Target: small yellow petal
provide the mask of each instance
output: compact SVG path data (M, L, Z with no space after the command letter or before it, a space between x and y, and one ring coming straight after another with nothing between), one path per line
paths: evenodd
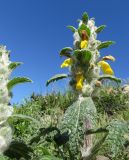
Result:
M76 84L76 90L82 90L83 85L81 83L77 83L79 84Z
M104 74L106 74L113 75L114 73L112 69L108 63L104 61L100 61L98 64L101 68Z
M82 49L87 47L88 45L88 41L86 40L82 40L80 44L80 48Z
M111 68L107 68L109 69L105 70L105 74L113 75L114 73L112 69Z
M61 65L61 68L68 67L72 64L73 60L70 58L69 58L65 60L64 61Z
M76 89L78 90L82 90L84 78L82 74L80 74L76 76Z

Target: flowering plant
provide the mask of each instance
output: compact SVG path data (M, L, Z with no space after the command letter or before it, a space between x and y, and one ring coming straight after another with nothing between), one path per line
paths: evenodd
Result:
M5 46L0 46L0 154L4 154L3 153L8 147L12 139L12 134L13 130L12 129L8 123L8 121L7 121L10 116L12 116L13 112L13 108L10 104L10 100L12 95L12 92L11 91L14 86L20 83L31 82L31 80L25 77L16 77L12 79L9 79L10 76L12 72L15 68L21 64L21 62L12 62L9 60L10 54L10 53L6 48Z
M66 134L69 138L68 142L69 148L71 152L71 155L75 155L77 152L77 146L80 146L80 150L83 158L89 159L93 158L93 156L97 145L97 149L104 141L107 135L107 129L105 135L96 145L93 138L96 136L91 136L92 132L86 134L86 132L92 129L96 128L97 117L97 113L96 108L92 99L92 98L97 92L97 96L100 89L102 85L102 80L107 79L113 80L118 83L122 81L114 76L114 72L110 65L107 61L115 61L115 58L113 56L109 55L100 58L100 50L108 47L115 43L112 41L106 41L102 42L99 40L97 40L97 36L105 27L105 25L102 25L96 28L94 18L89 19L88 13L84 12L80 21L79 19L79 24L78 28L71 26L67 26L73 33L74 42L73 43L73 48L69 47L63 48L60 52L60 57L67 57L61 65L61 68L69 67L70 73L68 74L59 74L53 77L46 82L47 87L51 82L56 81L60 79L69 77L70 79L69 83L74 92L78 94L78 100L72 104L66 111L64 116L58 126L62 133L62 134ZM93 132L97 133L98 131Z

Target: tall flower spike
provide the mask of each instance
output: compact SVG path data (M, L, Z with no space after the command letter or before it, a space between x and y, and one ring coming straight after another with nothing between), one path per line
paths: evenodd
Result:
M10 105L9 104L11 97L10 95L12 87L19 83L31 82L31 80L25 77L18 77L12 78L10 81L10 75L15 68L21 63L19 62L11 62L9 58L10 57L10 53L7 50L5 46L0 46L0 154L4 154L3 153L9 146L12 140L12 128L9 126L8 122L8 118L13 115L13 107Z
M98 91L100 87L96 87L96 82L99 78L100 77L105 77L101 75L100 74L100 69L102 70L104 74L108 74L108 79L117 81L117 78L114 79L110 78L114 74L113 70L110 66L106 61L107 60L115 61L115 59L113 56L109 55L102 58L100 58L100 50L104 48L106 48L113 44L113 42L111 41L106 41L102 42L99 40L97 40L97 36L105 27L106 26L102 25L98 27L95 25L95 21L94 18L89 18L88 14L86 12L82 15L82 19L79 22L78 28L72 27L74 26L69 26L69 27L73 33L74 40L73 44L74 44L73 48L69 47L62 48L63 54L59 54L62 56L69 57L61 64L61 68L72 66L69 69L70 73L65 76L71 78L71 82L74 84L70 86L75 90L78 91L78 94L83 93L83 88L87 88L86 85L91 86L91 94L84 94L87 95L91 95ZM61 76L57 75L58 76L54 76L54 80L53 81L53 76L49 81L53 82L58 80L64 78L64 75ZM84 89L86 93L88 91ZM101 78L101 80L103 79L105 78ZM68 50L68 55L67 53Z
M9 52L7 51L5 46L0 46L0 126L1 124L0 131L0 154L2 154L8 147L11 141L12 137L12 130L10 126L8 125L7 121L8 117L10 117L12 115L13 111L13 107L8 105L10 98L8 90L7 85L9 81L9 77L11 73L11 72L8 66L11 62L9 60Z
M108 63L103 60L98 63L98 64L101 68L104 74L106 74L113 75L114 73L112 69Z
M61 65L61 68L69 67L72 63L74 61L70 58L69 58L65 60L64 61Z

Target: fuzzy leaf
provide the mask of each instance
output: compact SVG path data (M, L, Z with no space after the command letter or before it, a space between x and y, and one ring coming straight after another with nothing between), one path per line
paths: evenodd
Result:
M98 50L109 47L111 45L115 43L116 42L110 41L104 41L106 42L102 42L98 47L97 46Z
M59 129L60 129L62 133L68 131L69 133L69 142L70 149L73 154L75 154L77 150L77 145L79 145L79 141L82 140L83 142L84 130L85 130L84 127L85 120L88 119L91 123L93 128L95 127L96 115L96 109L94 104L91 98L89 97L84 97L86 98L81 97L68 108L65 113L64 117L60 123L59 124ZM77 138L79 137L80 139Z
M75 50L74 52L74 56L80 61L84 64L88 63L86 64L88 64L91 59L92 55L92 53L90 51L86 50Z
M22 64L22 62L13 62L9 64L9 69L14 70L14 69Z
M52 77L52 78L47 81L46 86L47 86L52 82L65 78L69 77L68 76L67 74L58 74Z
M106 155L110 155L111 159L113 159L117 157L117 154L118 156L121 152L122 151L124 150L124 145L126 142L126 140L125 135L128 134L128 123L122 120L114 119L110 122L110 123L107 128L109 131L109 133L103 145L102 144L102 149L106 148Z
M84 51L82 55L83 59L82 58L84 64L85 63L89 63L89 61L90 61L92 57L92 53L89 51Z
M107 25L103 25L99 26L96 30L96 33L100 33L102 30L103 32L103 30L106 26Z
M95 144L91 150L90 154L84 158L86 158L86 160L89 160L93 159L93 158L98 152L101 148L102 145L105 141L108 135L108 132L107 132L103 135L105 136L101 136L103 137ZM87 151L88 150L84 151L87 152ZM84 152L84 154L85 154L85 153Z
M107 125L106 127L95 129L91 129L86 131L86 135L99 133L106 132L104 133L108 132L107 127L106 129Z
M81 37L81 31L85 30L89 37L90 37L91 32L89 28L83 23L78 29L78 31Z
M23 77L16 77L12 79L8 82L7 87L9 91L15 86L18 84L20 84L28 82L32 82L29 78Z
M70 47L67 47L63 48L60 52L60 56L65 56L70 58L71 57L70 53L74 50Z
M67 26L67 28L69 28L74 34L77 29L75 27L71 26Z
M118 83L121 83L121 79L115 77L111 75L104 75L100 76L98 80L109 79L114 81Z
M61 132L57 129L59 128L53 127L49 127L47 128L40 128L37 136L36 136L31 139L29 144L32 145L34 143L38 143L39 142L41 137L46 137L44 136L49 135L49 133L57 131L55 132L59 133Z
M85 11L82 16L82 19L83 23L87 24L89 17L87 13Z

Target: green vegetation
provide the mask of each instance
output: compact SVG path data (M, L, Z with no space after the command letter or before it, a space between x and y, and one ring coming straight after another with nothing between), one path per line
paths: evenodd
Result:
M70 92L66 92L65 94L57 93L52 93L45 96L33 94L27 99L26 99L24 103L20 105L14 105L14 114L17 114L29 116L33 118L38 121L35 121L25 118L14 119L10 118L10 123L13 124L14 132L13 143L19 145L12 145L12 151L11 147L4 153L10 157L9 160L14 159L20 159L21 157L24 159L50 160L54 160L62 159L62 154L64 154L65 159L70 159L69 154L65 151L65 144L62 151L60 143L64 143L64 139L68 140L67 139L67 134L57 136L58 131L56 127L60 120L63 116L69 105L70 105L76 101L77 97L76 95ZM104 155L114 160L124 160L128 159L128 147L129 133L128 129L129 111L129 101L128 94L123 93L123 91L119 88L114 89L110 87L110 88L105 87L101 92L100 96L95 98L94 101L97 108L98 113L97 118L97 128L104 128L108 125L109 133L105 141L96 155ZM96 134L96 138L95 143L97 143L105 134L101 129L100 133ZM78 147L77 158L80 159L80 155L79 146Z

